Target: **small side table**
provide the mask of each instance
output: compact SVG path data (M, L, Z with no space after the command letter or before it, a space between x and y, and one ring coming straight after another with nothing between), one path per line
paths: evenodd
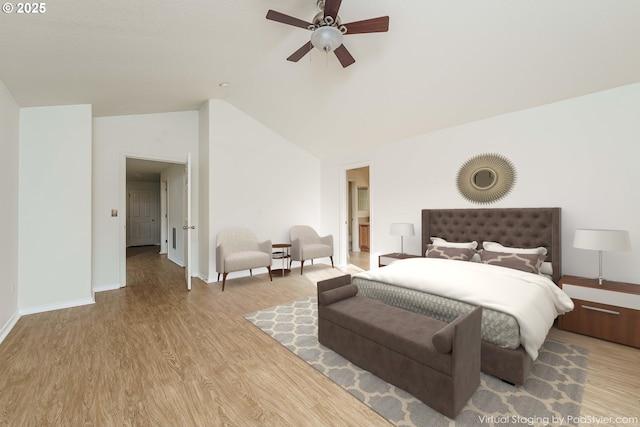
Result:
M404 253L388 253L390 254L379 255L379 267L387 266L393 262L398 260L412 258L421 258L417 255L408 254Z
M285 243L277 243L272 245L272 248L277 250L272 252L272 259L277 260L277 259L281 260L282 264L282 268L278 269L273 269L271 273L277 274L281 274L283 277L287 274L291 272L290 267L290 263L291 257L290 252L291 244Z

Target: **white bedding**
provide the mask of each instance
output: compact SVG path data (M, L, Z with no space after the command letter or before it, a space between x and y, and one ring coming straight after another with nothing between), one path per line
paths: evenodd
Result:
M534 361L538 357L538 352L557 316L573 310L574 305L571 299L551 280L543 276L503 267L478 263L432 258L412 258L396 261L382 268L357 274L358 277L438 295L504 312L513 316L520 325L521 344Z

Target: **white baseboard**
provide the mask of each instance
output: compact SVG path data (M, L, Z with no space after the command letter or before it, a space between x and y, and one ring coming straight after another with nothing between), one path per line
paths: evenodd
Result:
M16 324L18 320L19 320L21 316L19 312L17 310L2 327L0 330L0 343L2 343Z
M173 257L172 256L168 254L167 256L167 260L168 259L176 264L181 267L185 267L181 260L178 260Z
M311 260L309 260L305 261L304 266L304 267L308 267L308 266L321 264L322 265L327 265L331 266L331 262L329 258L320 258L318 259L314 259L312 265ZM299 268L302 262L298 261L292 261L291 269L292 268ZM338 266L338 265L334 260L334 266Z
M69 308L86 305L94 304L95 300L92 298L83 298L85 299L80 299L53 304L34 307L30 307L19 311L20 315L32 314L50 311Z
M110 285L105 285L94 287L93 290L95 292L101 292L119 289L122 287L120 284L112 284Z
M201 280L208 284L215 282L214 280L210 281L209 282L209 278L203 275L198 273L195 277L196 277Z

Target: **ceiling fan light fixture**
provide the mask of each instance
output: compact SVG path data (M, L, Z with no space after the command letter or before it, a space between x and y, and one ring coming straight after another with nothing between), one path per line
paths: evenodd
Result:
M311 37L311 42L314 47L322 51L327 52L333 51L341 45L342 45L343 33L338 28L331 26L321 26L313 31Z

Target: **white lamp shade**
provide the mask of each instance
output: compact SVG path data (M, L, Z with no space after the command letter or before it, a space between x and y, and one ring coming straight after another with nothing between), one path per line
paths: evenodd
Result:
M573 246L576 248L603 251L627 251L631 249L630 239L628 231L624 230L581 229L575 231Z
M311 35L311 42L314 47L325 52L333 51L342 44L343 36L342 32L337 28L330 26L322 26L313 31Z
M390 233L391 235L400 236L410 236L414 235L414 225L410 223L392 223Z

